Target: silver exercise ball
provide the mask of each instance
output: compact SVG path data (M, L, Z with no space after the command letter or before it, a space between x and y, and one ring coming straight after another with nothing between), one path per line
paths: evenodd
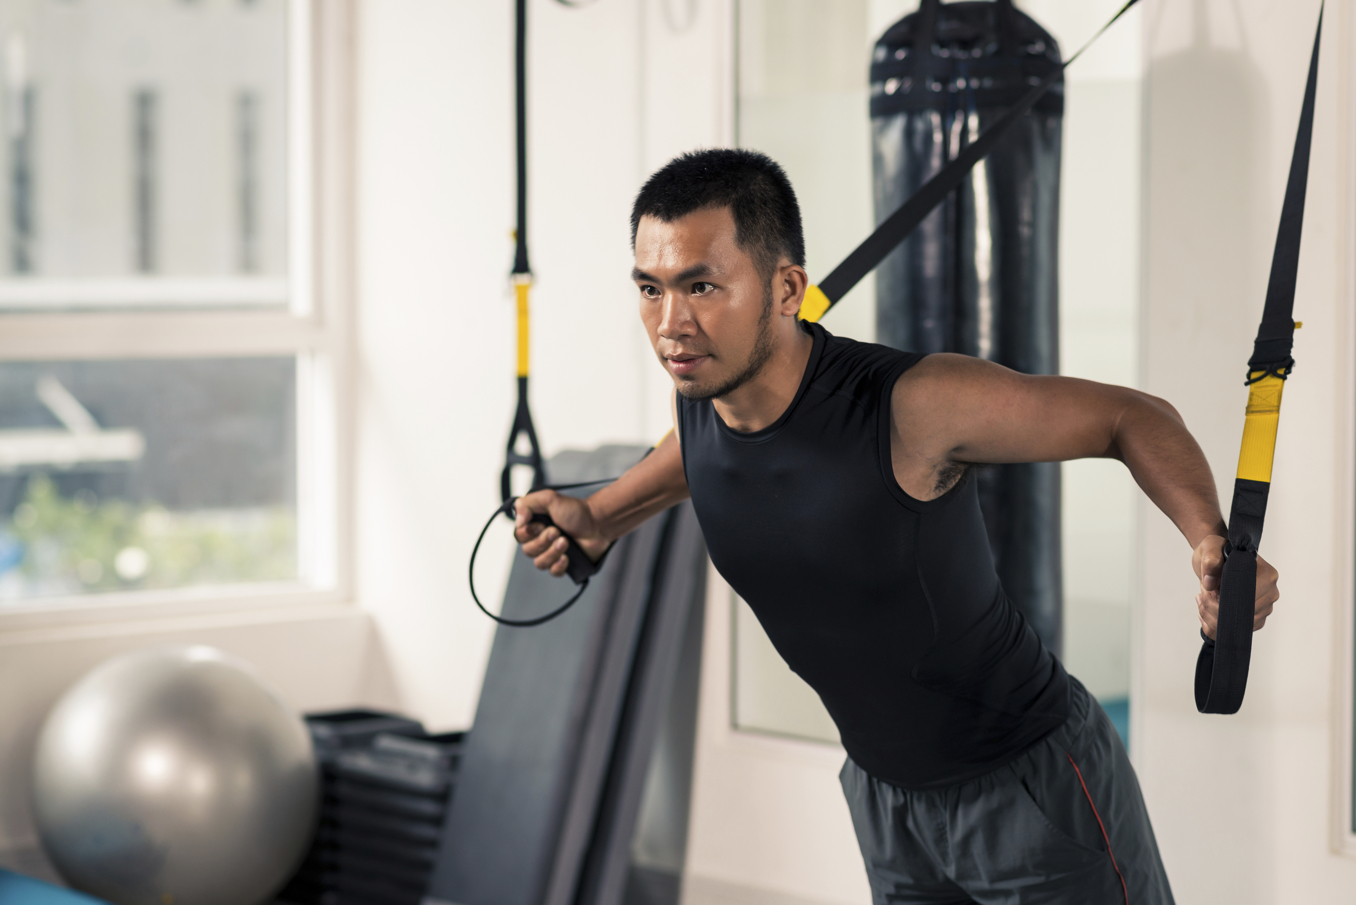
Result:
M313 833L318 807L318 774L309 734L302 719L290 710L249 664L208 646L175 646L136 651L102 663L67 691L50 713L37 740L33 780L33 804L41 840L54 865L72 886L118 905L258 905L278 890L299 864Z

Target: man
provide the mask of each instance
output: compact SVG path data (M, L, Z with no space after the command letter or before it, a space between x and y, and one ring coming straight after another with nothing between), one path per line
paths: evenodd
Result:
M1172 903L1172 897L1133 770L1104 711L1043 646L1004 594L995 573L971 471L973 464L1117 457L1188 539L1199 580L1198 612L1203 632L1214 637L1225 528L1208 463L1170 404L1136 391L1069 378L1024 376L983 360L948 354L922 356L839 338L796 319L807 285L799 210L789 182L777 164L755 151L711 150L680 156L651 177L635 200L632 229L640 313L656 353L674 381L674 433L612 485L583 500L541 490L518 501L516 536L538 567L560 576L567 566L565 531L593 558L646 519L690 495L715 566L752 608L784 659L818 692L837 725L849 757L841 776L876 903ZM1275 569L1259 560L1255 628L1261 628L1277 597ZM548 513L559 529L528 521L532 513Z

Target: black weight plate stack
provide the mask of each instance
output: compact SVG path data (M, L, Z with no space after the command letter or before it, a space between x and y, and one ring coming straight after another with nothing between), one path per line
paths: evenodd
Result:
M322 774L322 802L320 820L313 844L299 870L278 898L296 905L417 905L422 901L434 863L464 734L429 735L419 722L391 714L368 711L345 711L307 716Z

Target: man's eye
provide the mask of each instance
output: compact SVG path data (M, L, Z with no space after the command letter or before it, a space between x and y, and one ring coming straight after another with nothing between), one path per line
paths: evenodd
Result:
M646 298L656 298L661 294L657 287L650 285L643 285L640 287L642 296Z
M704 294L714 289L714 285L708 282L696 282L692 288L693 294Z

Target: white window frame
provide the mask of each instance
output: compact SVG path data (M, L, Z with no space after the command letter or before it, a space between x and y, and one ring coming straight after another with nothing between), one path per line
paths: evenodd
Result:
M297 365L296 447L299 580L36 598L0 607L0 632L25 631L88 621L100 622L333 604L352 600L352 461L353 177L353 0L288 0L288 174L289 310L251 309L176 311L160 306L131 311L0 311L0 362L267 356L296 355ZM207 284L213 298L235 285L258 294L257 280L224 279L211 281L176 281L165 299L193 283ZM115 302L118 294L133 291L138 280L109 280L102 295ZM44 284L59 290L73 281L45 281L27 278L28 294L41 298ZM100 289L96 281L78 281L93 295ZM0 281L0 301L5 301L5 281Z
M1356 246L1356 117L1344 115L1338 133L1338 171L1342 184L1337 187L1343 199L1337 226L1338 247L1344 250L1337 276L1338 314L1345 322L1338 325L1343 340L1338 345L1338 393L1334 421L1339 426L1337 468L1334 485L1338 501L1338 524L1335 532L1334 619L1333 651L1334 655L1332 732L1331 845L1335 853L1356 859L1353 796L1356 792L1356 744L1352 743L1356 725L1356 257L1350 253ZM1356 17L1347 6L1333 9L1338 40L1335 50L1339 61L1336 110L1349 111L1356 96Z

